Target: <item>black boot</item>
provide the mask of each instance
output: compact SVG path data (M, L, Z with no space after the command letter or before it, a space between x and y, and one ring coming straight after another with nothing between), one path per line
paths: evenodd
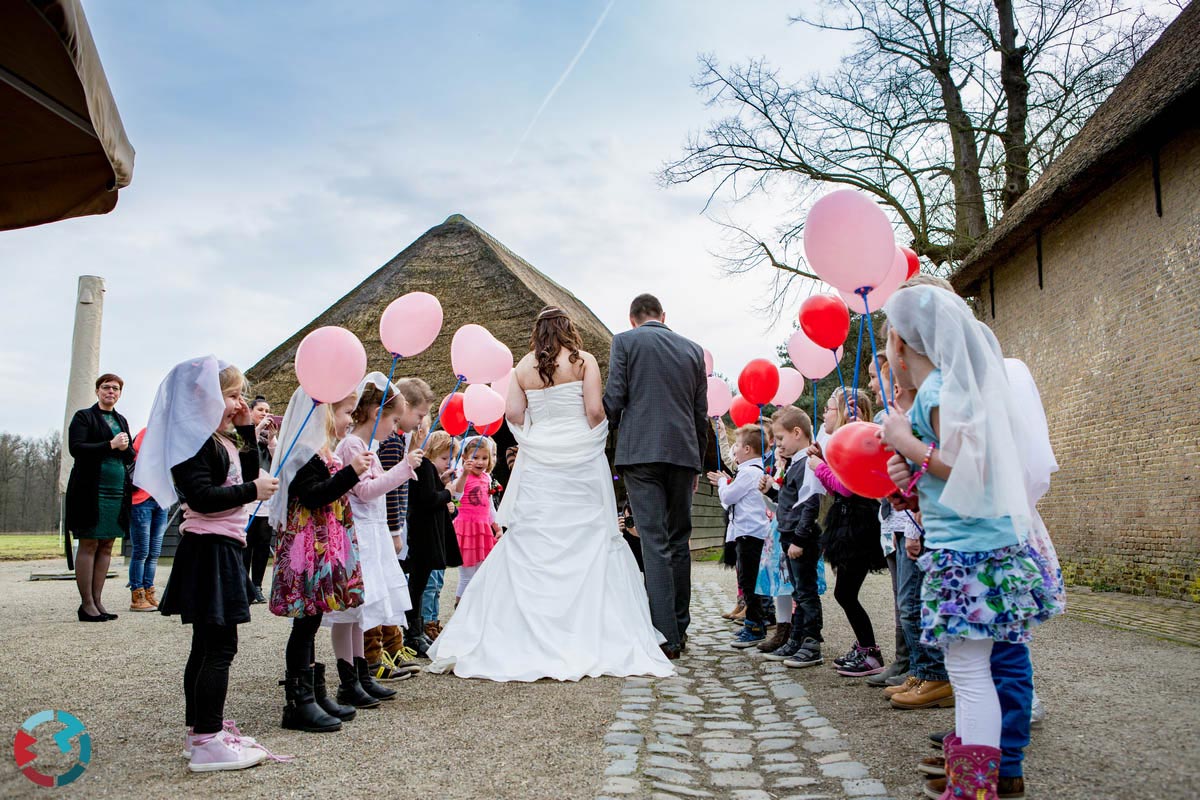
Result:
M394 700L397 694L395 690L389 689L379 684L371 677L368 662L362 657L355 657L354 666L360 686L366 693L377 700Z
M404 641L405 646L416 652L418 658L426 659L430 643L418 627L417 632L405 632Z
M284 729L299 730L310 732L331 732L340 730L342 726L341 720L326 713L315 701L313 683L313 671L311 667L297 672L289 672L284 682L286 697L286 701L281 724Z
M328 696L325 679L325 665L321 663L314 663L313 668L313 685L315 701L325 712L344 721L352 721L356 715L355 707L340 704Z
M338 703L353 706L357 708L374 708L380 704L380 700L365 692L359 680L355 665L338 658L337 665L340 682L336 697Z

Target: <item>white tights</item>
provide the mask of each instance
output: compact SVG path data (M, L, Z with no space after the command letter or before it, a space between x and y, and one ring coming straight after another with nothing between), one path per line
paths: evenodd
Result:
M458 578L458 583L456 591L456 598L461 598L465 592L467 587L481 565L476 565L470 567L464 566L459 568Z
M359 623L333 623L331 634L333 648L336 658L352 664L355 657L364 657L365 651L363 629Z
M793 600L790 594L775 597L774 601L776 613L776 619L778 623L790 623L792 618L793 606Z
M993 642L989 640L961 640L953 642L945 650L945 664L955 696L956 733L963 743L999 747L1002 721L999 699L991 672L990 659Z

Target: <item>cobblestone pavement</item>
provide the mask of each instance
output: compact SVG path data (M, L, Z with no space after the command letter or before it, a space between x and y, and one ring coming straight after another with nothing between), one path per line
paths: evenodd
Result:
M1200 646L1200 605L1168 599L1135 596L1114 592L1094 592L1084 589L1071 588L1068 597L1068 614L1089 621L1195 646Z
M729 798L733 800L815 800L819 798L860 798L867 800L889 797L885 784L872 778L868 766L855 759L852 743L814 707L802 682L806 670L791 670L780 664L730 649L730 627L719 616L729 606L729 597L716 582L696 583L692 605L693 620L687 654L679 663L679 676L666 679L630 678L624 684L621 709L603 741L610 760L598 800L613 798L650 798L656 800L679 798Z

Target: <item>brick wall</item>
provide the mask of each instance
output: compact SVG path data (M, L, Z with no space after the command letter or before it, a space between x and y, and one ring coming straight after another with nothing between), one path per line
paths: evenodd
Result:
M994 295L985 275L979 304L983 319L993 327L1007 355L1026 360L1041 390L1060 469L1040 507L1070 581L1137 593L1200 601L1200 202L1200 129L1186 130L1160 149L1162 216L1156 214L1151 160L1148 155L1111 180L1106 190L1042 230L1042 289L1038 285L1036 243L1031 241L994 270Z

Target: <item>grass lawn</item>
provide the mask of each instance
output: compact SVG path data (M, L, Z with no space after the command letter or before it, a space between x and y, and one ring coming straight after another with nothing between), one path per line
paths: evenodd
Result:
M0 561L6 561L59 558L63 556L58 534L54 533L14 533L10 534L0 534Z

